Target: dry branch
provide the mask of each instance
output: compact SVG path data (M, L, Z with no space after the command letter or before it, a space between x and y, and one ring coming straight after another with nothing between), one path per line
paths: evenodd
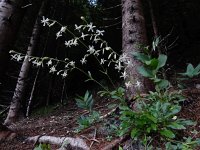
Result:
M127 139L127 136L123 136L123 137L117 139L113 141L109 144L103 148L101 149L104 150L110 150L114 148Z
M61 146L63 149L67 149L67 148L71 147L71 149L85 150L89 150L89 148L86 143L85 143L83 139L79 138L66 137L62 137L46 136L33 136L35 137L30 137L26 139L26 142L34 142L38 141L40 143L45 143L57 145Z

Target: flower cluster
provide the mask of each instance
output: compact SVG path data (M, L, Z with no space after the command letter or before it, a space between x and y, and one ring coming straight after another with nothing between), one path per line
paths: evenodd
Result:
M42 58L24 55L13 51L11 51L12 56L11 54L12 59L17 61L21 61L27 58L30 63L31 61L33 65L37 67L45 65L49 68L49 72L52 73L56 73L57 75L61 75L64 79L69 73L69 71L71 71L76 68L75 63L79 63L83 65L87 64L88 60L88 57L91 56L95 57L96 59L102 67L102 68L101 72L106 73L104 74L108 75L105 66L109 67L112 65L121 75L119 76L125 80L126 80L128 76L127 71L126 69L132 66L132 61L131 57L126 54L119 55L110 47L106 41L102 39L102 35L103 36L105 31L97 29L97 28L93 23L89 23L84 25L79 25L75 24L73 32L69 30L67 26L63 26L58 22L54 20L52 20L43 16L41 22L43 26L47 26L51 27L57 24L58 25L60 26L60 30L56 33L56 38L59 38L63 36L63 34L70 34L73 38L65 41L64 45L65 43L66 48L70 48L74 46L76 46L83 45L86 49L84 56L80 59L80 62L76 62L67 58L64 60L60 60L53 58L46 57ZM138 82L134 83L134 84L129 81L128 80L125 84L126 88L128 88L134 85L139 88L140 88L141 84ZM58 69L58 64L61 64L59 63L64 63L64 69ZM89 41L90 43L89 45L85 45L85 40ZM89 78L90 77L92 76L88 74Z

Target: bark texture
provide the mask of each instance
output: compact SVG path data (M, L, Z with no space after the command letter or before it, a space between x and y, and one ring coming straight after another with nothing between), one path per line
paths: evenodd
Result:
M148 90L149 83L138 73L137 68L137 67L141 65L141 63L133 58L132 52L139 52L140 50L140 45L146 46L147 42L147 38L145 25L145 21L142 8L141 0L122 0L122 41L122 47L123 53L127 55L129 60L131 63L131 65L127 65L125 69L125 70L128 75L126 82L130 82L131 86L127 87L127 98L129 99L133 97L138 91L142 92L146 92L147 88ZM141 83L141 86L136 86L137 81Z
M46 136L33 136L35 137L30 137L25 141L29 142L33 142L46 143L53 144L61 146L60 150L87 150L91 149L89 148L84 140L80 138L63 137Z
M24 0L0 0L0 84L2 81L2 77L5 71L6 65L8 61L9 51L13 44L16 36L16 34L20 26L23 16L23 10L21 7L23 3Z
M12 99L9 111L6 119L4 123L5 124L9 125L17 120L20 108L20 103L23 99L24 98L25 90L27 83L28 76L30 68L30 61L29 63L28 58L27 56L23 63L20 71L17 83L15 90L14 95ZM40 34L41 22L40 24L41 16L42 16L45 9L45 3L44 1L40 9L39 14L37 18L33 29L32 34L29 45L27 50L27 54L25 55L29 56L33 55L34 52L37 46L37 43L39 39Z

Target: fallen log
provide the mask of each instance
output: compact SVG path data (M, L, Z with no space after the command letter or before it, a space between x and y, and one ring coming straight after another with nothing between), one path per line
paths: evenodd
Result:
M39 136L41 135L27 138L25 142L44 143L52 144L56 145L61 146L60 150L62 149L63 150L77 149L78 150L88 150L90 149L87 145L84 140L80 138L64 137L45 136Z

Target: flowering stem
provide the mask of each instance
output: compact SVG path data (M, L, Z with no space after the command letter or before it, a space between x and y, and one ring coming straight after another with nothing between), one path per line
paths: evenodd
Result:
M99 82L90 76L84 71L81 69L77 67L75 67L75 68L84 74L96 83L100 86L106 91L109 92L107 88L106 88Z

